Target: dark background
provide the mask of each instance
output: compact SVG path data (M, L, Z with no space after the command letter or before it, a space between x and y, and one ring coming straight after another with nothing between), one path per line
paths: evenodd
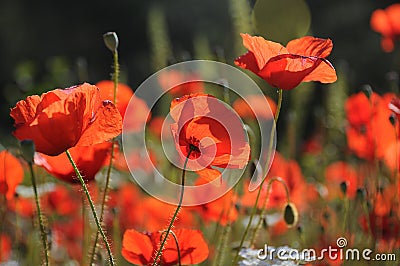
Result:
M156 6L164 12L172 54L169 63L194 58L194 41L198 35L207 38L213 59L219 59L233 65L233 60L238 54L232 49L232 45L238 38L233 26L228 0L201 0L146 1L126 0L109 1L101 0L93 1L77 0L61 1L1 0L0 5L0 113L2 144L10 139L13 121L9 116L9 110L17 101L30 94L39 93L58 87L68 87L84 80L93 83L110 77L112 55L103 44L102 35L108 31L118 32L120 42L119 51L121 67L121 79L134 89L157 69L151 62L151 44L148 31L148 15L150 10ZM369 19L374 9L387 7L395 1L383 0L333 0L329 1L307 0L311 18L311 25L308 34L333 40L334 48L329 60L344 71L351 90L356 92L363 84L370 84L374 90L383 91L389 90L389 85L393 75L387 74L392 71L399 72L399 54L383 52L380 47L380 35L370 30ZM276 41L284 41L262 34L266 38ZM287 16L287 23L297 23ZM256 1L250 1L250 7L254 6ZM286 15L282 12L276 19ZM273 16L265 19L273 20Z

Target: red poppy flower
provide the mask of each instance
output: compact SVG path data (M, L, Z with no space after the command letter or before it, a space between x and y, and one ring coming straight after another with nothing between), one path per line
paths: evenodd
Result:
M52 191L44 195L41 200L43 208L46 212L51 213L55 212L57 214L63 216L68 216L72 215L77 212L80 208L81 200L77 193L75 193L64 186L58 184Z
M346 130L347 141L349 149L359 157L364 159L371 160L384 157L388 149L396 140L396 130L390 122L389 118L392 112L388 108L389 104L395 95L390 93L381 96L374 93L368 98L362 91L346 99L345 108L346 114L349 124Z
M332 199L343 194L340 190L341 183L345 182L347 191L346 192L346 196L350 198L354 198L356 194L357 188L362 184L362 180L359 180L359 176L352 166L344 162L339 161L331 164L325 169L325 174L326 184L328 188L330 198Z
M23 217L27 217L32 218L36 211L36 207L33 198L15 197L14 199L7 202L8 209L18 214Z
M322 39L309 36L304 37L290 41L285 48L281 44L266 40L261 37L252 36L248 34L241 34L243 40L243 44L249 51L235 60L235 64L243 68L250 70L262 78L272 86L280 89L287 90L293 89L302 82L317 81L324 83L331 83L337 80L336 72L332 65L326 58L331 52L333 45L331 39Z
M157 251L162 234L160 231L149 233L140 233L132 229L125 231L122 242L122 254L125 259L131 263L139 265L148 265L154 261L154 255ZM182 265L191 265L200 263L207 259L209 252L208 247L200 231L196 230L182 229L178 229L173 231L176 236L180 253L180 260ZM166 266L178 264L178 252L177 245L172 236L168 238L168 239L161 257L161 264Z
M213 221L225 226L228 222L232 222L236 220L238 216L238 213L234 205L237 199L237 195L233 190L229 190L226 194L210 202L194 207L194 210L197 211L205 222ZM217 170L213 169L210 171L200 171L200 177L195 183L196 186L200 185L205 184L209 182L218 177ZM215 189L215 192L220 191L227 184L221 180L220 187L210 187ZM208 195L197 193L196 196L200 202L204 202L203 197L207 197ZM217 194L210 190L209 195ZM209 173L214 173L210 175Z
M183 162L192 148L188 163L188 168L196 171L213 166L224 168L241 168L245 167L249 159L250 151L250 147L246 139L244 130L239 118L235 114L216 98L210 95L204 94L191 94L172 101L170 111L171 116L175 122L171 125L171 129L177 149Z
M382 35L381 44L382 49L386 52L391 52L394 48L394 43L396 39L400 37L400 4L396 3L389 6L385 10L378 9L373 12L371 16L370 24L372 29Z
M98 172L102 167L109 157L111 143L107 142L102 143L90 146L79 146L68 149L85 181L87 182L93 180ZM49 173L57 178L70 183L80 183L76 176L76 174L66 154L64 153L57 156L50 156L36 152L35 157L35 164L43 167Z
M16 187L23 181L24 173L23 169L19 160L10 153L5 150L0 152L0 194L6 195L5 196L8 201L13 198L15 191Z
M38 96L38 95L29 96L24 100L19 101L9 114L15 119L14 125L16 129L13 134L20 140L28 139L33 140L37 151L50 156L55 156L60 154L70 148L76 146L89 146L95 144L104 142L120 134L122 129L122 121L121 116L116 107L110 101L101 101L98 87L85 83L84 84L65 89L56 89Z
M232 106L239 116L243 118L255 119L256 116L262 119L268 120L272 119L276 111L276 103L270 98L266 96L254 95L246 95L246 102L244 99L240 98L235 101ZM269 105L271 112L265 105L265 99ZM250 107L255 108L254 113Z
M117 89L116 101L116 105L121 115L124 120L125 126L124 130L134 131L138 131L143 129L144 125L150 117L147 117L143 114L149 113L149 109L145 101L139 98L134 95L132 89L127 85L119 82ZM103 80L95 84L100 90L100 94L101 100L113 101L114 97L114 82L107 80ZM130 115L126 120L125 117L126 110L131 99L135 99L135 113Z

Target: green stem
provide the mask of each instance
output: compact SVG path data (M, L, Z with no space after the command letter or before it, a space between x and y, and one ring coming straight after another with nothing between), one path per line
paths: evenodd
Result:
M87 187L84 180L77 167L69 151L67 149L66 154L80 182L86 196L92 212L94 217L95 222L100 233L106 246L107 251L109 257L110 265L114 265L114 259L112 254L111 249L106 236L102 228L101 224L99 220L92 200Z
M35 199L36 209L37 207L38 218L40 229L41 235L41 239L45 255L45 265L49 265L49 252L48 248L47 235L45 231L45 228L42 216L39 199L38 195L36 182L35 175L33 170L33 166L32 162L28 162L31 178L33 188Z
M259 221L254 230L253 233L252 237L250 241L250 245L252 245L254 242L257 235L258 231L261 227L262 222L262 218L264 215L266 210L266 206L272 187L272 183L276 181L281 183L284 187L286 194L286 199L288 204L290 201L290 194L287 186L285 181L282 178L278 177L272 177L268 182L267 187L266 196L263 203Z
M101 203L100 219L100 223L102 223L103 219L108 192L110 180L112 165L113 160L114 156L115 138L113 138L112 141L110 156L110 160L108 165L105 184L104 190ZM119 80L119 69L118 52L116 49L113 53L114 65L113 64L114 72L112 78L114 83L113 90L113 101L114 105L116 105L117 95L117 91ZM95 236L90 259L90 264L91 266L94 262L97 244L99 236L99 230L97 230Z
M189 157L191 153L194 149L194 147L190 146L190 149L187 156L183 166L182 176L181 183L181 191L179 201L176 209L173 215L168 227L166 231L166 234L164 238L161 243L160 247L157 252L155 259L152 265L154 266L157 265L159 257L160 257L165 244L168 238L168 236L171 231L173 225L181 207L183 199L185 182L185 178L186 168Z
M258 203L261 193L263 185L266 179L267 178L264 178L261 183L259 187L255 203L253 206L249 221L242 236L238 249L233 261L233 265L237 265L239 258L239 253L243 246L245 240L249 231L251 225L255 214L257 210ZM278 89L278 100L276 112L274 117L274 121L273 125L271 129L271 133L270 137L268 153L269 159L265 162L268 164L269 163L270 155L272 151L274 132L275 134L276 125L279 117L280 111L282 104L283 93L282 89ZM267 164L266 166L267 169Z

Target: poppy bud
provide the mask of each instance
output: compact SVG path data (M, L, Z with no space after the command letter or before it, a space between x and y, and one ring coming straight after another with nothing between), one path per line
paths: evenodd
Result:
M285 208L284 213L284 220L288 227L292 227L293 226L297 223L298 217L298 213L297 209L293 203L288 203Z
M34 159L35 147L34 142L31 140L22 140L20 143L22 155L25 160L29 163L33 163Z
M114 32L108 32L104 34L103 35L103 39L106 46L112 53L115 53L117 51L119 42L117 34Z
M393 112L389 117L389 119L390 123L394 126L396 123L396 119L397 121L396 116Z
M361 188L358 188L356 192L356 201L364 201L365 197L366 199L366 194L365 189Z
M363 92L367 97L369 99L373 92L372 89L373 88L369 85L364 85L362 89Z
M345 196L347 192L347 186L346 181L345 183L344 181L340 183L340 189Z

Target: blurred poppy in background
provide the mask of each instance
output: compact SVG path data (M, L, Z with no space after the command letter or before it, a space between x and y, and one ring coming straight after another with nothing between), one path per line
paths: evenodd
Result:
M389 52L393 51L396 39L400 38L400 4L396 3L391 5L384 9L378 9L373 12L371 16L370 23L372 29L382 35L381 42L381 47L385 52Z
M14 197L16 187L23 181L24 176L24 172L21 164L18 159L13 156L12 154L5 150L0 152L0 194L3 194L8 201Z

